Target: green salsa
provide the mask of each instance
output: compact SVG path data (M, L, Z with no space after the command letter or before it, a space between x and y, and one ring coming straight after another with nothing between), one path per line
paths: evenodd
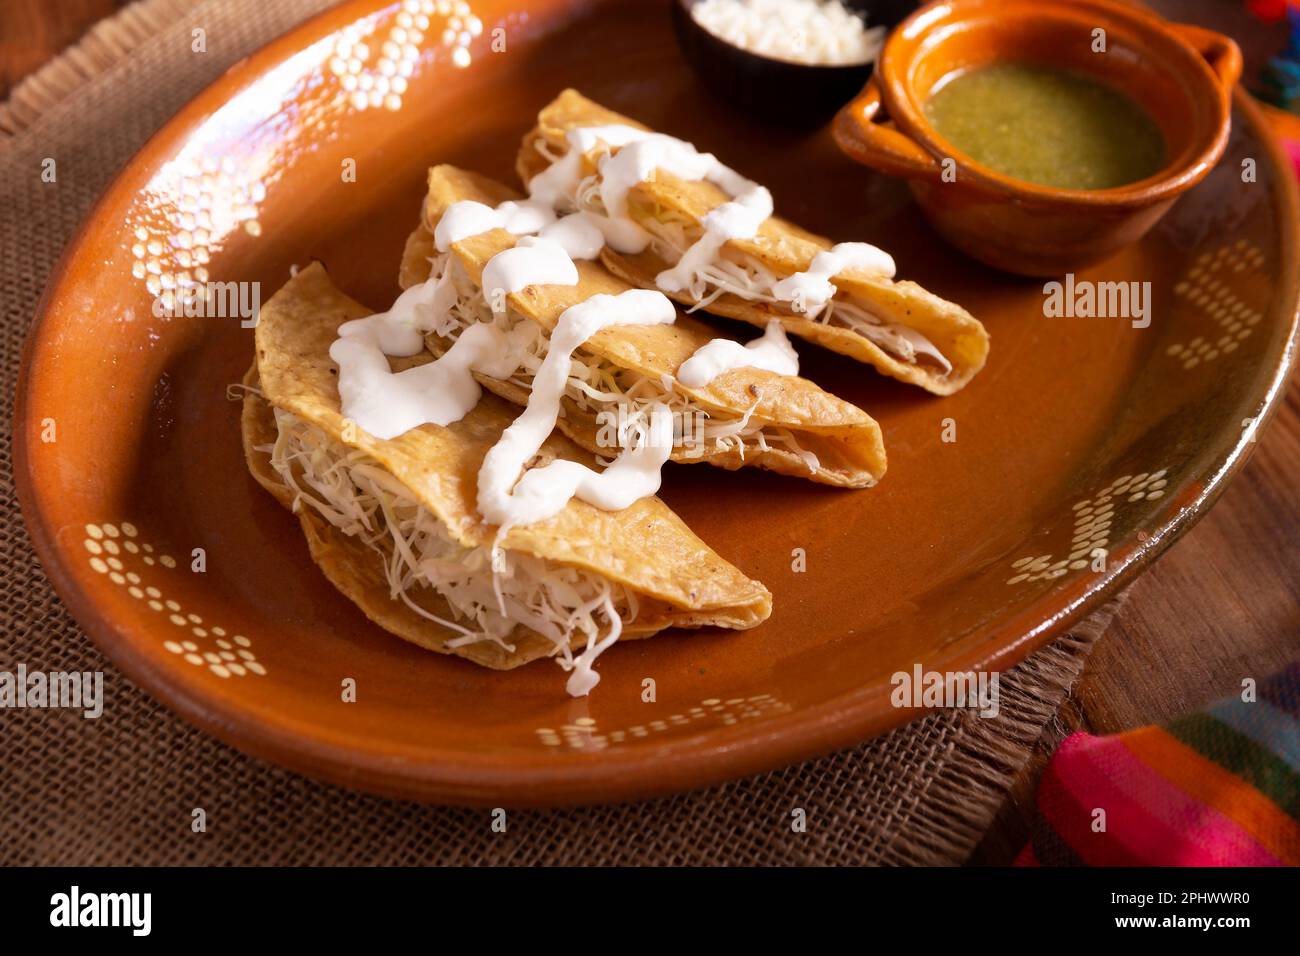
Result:
M1165 163L1165 143L1156 122L1131 99L1090 78L1064 70L1018 63L1005 63L972 69L948 81L925 103L925 114L932 125L946 139L977 162L1012 178L1047 186L1080 190L1106 189L1141 180L1157 172Z

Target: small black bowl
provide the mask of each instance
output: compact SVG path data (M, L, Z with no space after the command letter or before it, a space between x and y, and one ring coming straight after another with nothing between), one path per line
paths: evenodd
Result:
M754 119L767 124L788 127L809 127L823 123L863 88L875 63L847 66L801 64L775 59L737 47L715 36L695 21L690 9L700 0L672 0L672 18L682 53L710 90ZM915 0L844 0L845 6L866 16L868 26L882 25L891 29L919 5Z

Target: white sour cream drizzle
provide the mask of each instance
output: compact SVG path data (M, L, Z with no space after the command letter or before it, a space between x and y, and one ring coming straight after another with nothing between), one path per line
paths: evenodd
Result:
M676 318L675 306L661 293L630 289L618 295L596 295L563 311L551 335L548 351L534 377L526 408L485 456L478 478L478 509L488 522L505 527L535 523L557 514L574 495L605 510L620 510L659 489L661 468L672 451L672 420L666 405L652 405L651 434L637 446L626 450L603 473L576 462L560 459L520 475L528 461L536 455L555 427L574 352L595 333L610 326L671 324Z
M692 144L676 138L623 125L572 128L566 135L570 148L565 155L529 182L530 201L557 205L572 201L581 181L583 155L603 142L618 152L600 157L600 196L610 225L605 228L610 246L621 253L637 254L648 244L648 236L627 214L627 195L637 184L649 180L659 169L685 180L711 182L733 198L704 216L704 233L683 255L676 265L655 277L659 289L676 293L685 287L696 269L713 261L727 240L753 238L774 209L771 194L766 188L743 177L708 153L700 153Z
M783 375L796 376L799 370L798 356L778 319L774 319L768 322L764 335L746 344L726 339L714 339L699 349L678 368L677 379L688 387L703 387L724 372L737 368L750 367L762 369Z
M531 202L541 204L554 209L570 203L582 177L583 155L603 142L613 148L619 148L654 134L625 125L580 127L568 132L567 138L571 147L568 153L546 170L534 177L528 185ZM628 217L594 216L610 246L620 253L635 254L644 251L649 242L649 235Z
M444 213L434 231L435 242L439 252L446 252L452 243L499 228L521 236L536 233L555 222L556 215L552 207L541 203L507 201L495 208L469 199L452 204Z
M558 244L574 260L593 260L597 258L605 244L605 235L600 226L599 217L587 212L578 212L565 216L543 230L539 238Z
M864 269L892 279L896 273L895 261L886 252L870 244L858 242L847 242L834 245L830 250L818 252L807 271L796 273L772 285L772 295L781 300L801 303L805 312L818 312L836 293L837 289L830 280L847 269Z
M736 198L710 211L702 221L704 234L684 252L677 264L656 276L656 284L667 292L679 292L688 286L695 272L714 261L727 241L750 239L756 235L762 223L773 214L773 205L770 193L765 187L755 186L740 193Z
M339 338L330 347L330 356L339 366L339 391L344 415L378 439L388 440L424 423L446 425L460 420L478 403L482 390L470 373L479 372L495 379L513 375L529 343L520 333L531 330L507 330L490 323L480 323L467 330L440 360L393 374L386 353L379 344L384 333L379 325L367 325L369 318L343 324Z
M573 259L559 243L540 237L523 237L517 245L492 257L483 269L481 286L493 312L505 312L505 295L520 291L530 285L578 285L579 276Z
M452 244L499 228L521 236L535 235L561 245L573 259L596 259L605 242L603 218L587 212L576 212L558 219L553 208L537 201L507 201L494 208L473 200L463 200L452 204L444 212L434 232L436 246L439 252L447 252Z
M375 437L386 441L424 423L445 425L459 420L478 403L482 391L470 373L476 371L494 377L513 374L527 347L526 329L506 330L494 324L482 323L463 334L440 361L392 373L388 356L414 356L424 349L423 332L434 328L455 292L438 279L405 290L389 311L342 324L328 354L339 367L339 391L343 414Z
M529 203L558 208L575 206L583 177L583 155L602 144L619 151L601 156L597 161L600 175L599 192L606 215L588 213L604 234L610 247L623 254L636 255L649 244L649 234L627 215L627 197L632 188L663 170L688 181L709 180L733 198L709 212L702 221L704 234L686 249L676 264L656 275L656 285L665 292L676 293L688 287L699 270L713 264L727 241L752 239L774 211L770 192L681 139L620 124L574 128L565 133L569 151L529 181ZM863 269L892 279L896 273L895 261L885 251L867 243L847 242L818 253L808 269L775 282L768 292L774 299L797 307L801 314L816 315L839 291L831 280L848 269ZM924 335L903 325L890 325L917 353L932 357L948 374L953 366Z

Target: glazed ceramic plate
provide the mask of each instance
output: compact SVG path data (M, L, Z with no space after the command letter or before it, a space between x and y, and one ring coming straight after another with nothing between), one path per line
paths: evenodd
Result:
M919 714L889 703L894 672L1008 668L1119 589L1206 509L1246 455L1292 361L1297 303L1296 195L1254 109L1240 96L1227 158L1144 242L1077 278L1150 283L1151 327L1121 319L1045 318L1042 284L993 273L952 251L922 223L902 184L870 174L838 153L826 131L791 138L749 125L703 93L673 45L666 3L474 2L480 35L449 33L443 3L360 0L334 8L240 64L190 104L144 148L109 190L55 274L29 343L16 424L19 489L45 569L72 611L123 671L189 720L249 752L346 785L429 800L519 805L628 798L676 790L777 766L870 737ZM893 251L902 274L966 305L992 332L989 365L960 395L940 400L800 343L805 375L870 411L884 427L890 470L879 488L853 493L752 471L670 466L662 496L714 549L772 589L775 613L752 632L675 632L615 647L600 659L601 685L585 700L566 697L562 671L548 661L503 674L427 653L381 632L323 579L294 520L251 480L241 456L237 405L226 394L251 363L252 333L233 318L155 319L150 303L186 281L258 281L265 300L297 266L320 258L348 293L379 308L393 300L402 241L417 219L427 165L447 161L510 180L516 146L539 108L569 84L664 131L686 137L772 187L782 213L832 238L874 241ZM1255 182L1242 182L1242 159L1255 160ZM656 701L642 702L644 679L656 681ZM1099 547L1109 556L1100 571L1087 558ZM341 700L346 679L355 680L356 702Z

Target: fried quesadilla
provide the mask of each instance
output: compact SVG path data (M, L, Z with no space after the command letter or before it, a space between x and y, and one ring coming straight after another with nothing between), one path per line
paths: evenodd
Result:
M644 497L622 510L606 511L576 499L546 521L500 530L483 522L475 507L477 479L484 458L518 414L517 407L485 394L462 419L445 427L425 423L387 441L375 438L341 415L337 367L329 355L341 324L372 312L336 290L319 263L300 271L262 307L256 331L256 361L247 378L242 423L245 452L253 476L299 518L313 557L332 583L381 627L426 649L460 656L490 668L509 669L541 657L555 656L571 675L569 693L585 694L598 679L589 665L613 640L646 637L670 626L748 628L766 619L772 607L769 591L714 553L657 497ZM592 455L555 433L543 444L539 458L591 463ZM394 371L429 363L431 354L393 360Z
M516 168L531 194L568 211L585 211L619 228L600 256L610 271L638 287L661 290L679 302L764 328L775 317L791 333L872 366L883 373L941 396L960 390L983 367L990 344L987 331L969 312L909 281L894 281L894 260L880 250L862 243L833 243L771 214L771 194L687 143L663 136L568 89L540 112L538 126L524 138Z
M674 461L700 461L730 469L751 465L842 487L867 487L884 474L887 463L878 424L868 415L803 378L756 367L732 367L694 387L683 383L688 362L716 338L713 330L695 318L679 315L663 324L613 326L599 330L575 350L562 400L559 428L586 449L607 456L615 435L657 403L669 407L679 425L671 456ZM438 245L435 237L445 213L456 204L475 207L490 226L494 209L514 206L523 198L501 183L448 166L431 168L421 224L407 241L399 282L408 291L424 284L430 306L438 300L427 341L432 352L443 356L462 333L479 322L503 323L529 334L513 374L497 377L476 372L474 377L485 388L518 404L525 404L558 322L566 310L597 295L617 296L633 288L595 261L575 260L574 284L530 285L504 296L496 311L484 278L498 255L530 241L505 228L492 228ZM537 231L537 221L519 231Z

